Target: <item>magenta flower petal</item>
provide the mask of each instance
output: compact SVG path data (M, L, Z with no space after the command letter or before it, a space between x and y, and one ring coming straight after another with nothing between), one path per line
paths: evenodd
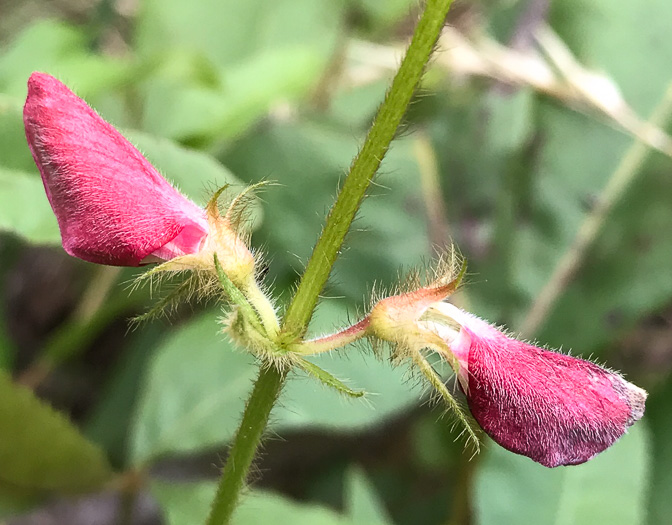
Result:
M450 344L452 350L467 370L468 378L467 398L471 412L484 431L506 449L526 456L548 467L583 463L610 446L636 421L643 416L646 392L626 381L619 375L587 361L544 349L510 338L476 317L456 309L460 314L454 317L462 326L459 336Z
M43 73L33 73L28 82L28 94L24 109L24 122L28 143L42 178L48 198L59 223L64 249L71 255L95 263L120 266L137 266L145 262L166 260L199 251L208 232L208 223L204 211L173 188L130 142L57 79Z

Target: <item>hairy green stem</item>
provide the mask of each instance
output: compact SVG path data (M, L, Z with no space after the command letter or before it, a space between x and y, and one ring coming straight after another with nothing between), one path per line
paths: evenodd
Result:
M242 421L229 454L206 525L220 525L230 523L239 495L245 484L246 478L270 415L271 410L281 391L287 371L278 369L273 366L262 366L257 380L243 415Z
M303 335L310 320L320 294L327 280L350 226L372 180L396 132L420 80L431 53L442 28L452 0L427 0L426 6L417 26L407 52L359 153L355 158L336 201L329 214L326 224L303 274L297 291L287 310L283 324L283 331L298 336Z
M283 323L283 331L292 337L300 337L304 334L321 291L327 280L350 226L372 180L394 136L421 78L424 69L442 28L452 0L427 0L422 16L417 25L410 45L383 103L380 107L360 152L354 160L337 199L329 214L323 231L314 249L295 295L287 310ZM222 525L230 523L231 517L272 408L282 388L287 372L263 366L249 400L222 476L207 525Z

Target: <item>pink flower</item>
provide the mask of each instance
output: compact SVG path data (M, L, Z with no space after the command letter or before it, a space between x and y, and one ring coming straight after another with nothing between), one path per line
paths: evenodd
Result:
M461 327L456 337L439 328L439 334L449 337L451 352L460 362L460 371L468 385L466 394L470 411L484 431L503 447L513 452L525 455L547 467L578 464L585 462L612 445L636 421L643 416L646 392L623 379L621 375L584 360L544 349L510 338L484 321L447 303L440 303L434 307L449 318L459 323Z
M35 72L28 81L28 94L24 109L24 122L28 143L42 178L48 198L58 221L64 249L71 255L95 263L120 266L136 266L149 262L163 261L200 251L208 232L208 222L204 211L173 188L132 144L62 83L50 75Z
M471 413L485 432L506 449L526 456L548 467L583 463L612 445L631 425L642 417L647 393L643 390L624 380L622 376L590 362L534 346L509 337L484 321L444 301L456 288L459 278L448 283L430 286L381 300L374 306L369 317L371 334L393 344L397 357L416 355L424 349L430 349L442 355L456 371L459 384L466 396Z

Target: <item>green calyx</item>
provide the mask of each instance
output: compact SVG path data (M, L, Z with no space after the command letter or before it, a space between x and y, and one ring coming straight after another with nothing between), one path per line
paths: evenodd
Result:
M298 350L305 350L300 342L283 343L275 313L270 301L255 283L247 287L245 293L236 286L223 269L216 253L213 257L217 276L222 289L231 303L238 307L228 320L229 333L241 346L249 349L266 364L274 366L280 370L294 368L298 368L328 387L348 396L357 398L365 395L364 391L354 390L325 370L305 359ZM351 337L335 344L345 345L353 339Z

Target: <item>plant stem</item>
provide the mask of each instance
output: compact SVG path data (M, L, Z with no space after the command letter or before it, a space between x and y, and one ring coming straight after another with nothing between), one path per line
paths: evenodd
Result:
M299 337L304 334L320 293L326 282L351 224L369 185L389 147L418 83L442 28L452 0L427 0L423 14L415 30L411 43L391 86L377 114L363 146L353 163L335 204L330 212L324 229L314 249L298 288L283 320L283 331ZM285 381L287 371L263 366L249 400L222 476L207 525L224 525L229 523L255 453L272 409Z
M283 331L298 336L303 335L309 322L321 291L327 280L347 233L364 196L387 151L421 78L425 67L442 28L452 0L427 0L423 14L419 21L406 54L359 153L355 158L336 201L330 212L325 226L300 281L297 291L287 310L283 324Z
M451 237L441 186L438 159L429 135L426 130L418 130L416 134L413 149L418 166L423 199L427 216L427 227L430 241L432 246L442 248L449 246Z
M355 324L345 329L333 334L303 341L289 347L290 351L305 355L314 355L331 351L343 347L360 339L367 335L370 323L370 319L367 315L367 317Z
M248 472L268 421L271 410L280 393L287 373L287 369L279 370L274 366L262 366L257 380L244 412L243 417L221 477L216 496L206 525L220 525L230 523L239 495L245 483Z

